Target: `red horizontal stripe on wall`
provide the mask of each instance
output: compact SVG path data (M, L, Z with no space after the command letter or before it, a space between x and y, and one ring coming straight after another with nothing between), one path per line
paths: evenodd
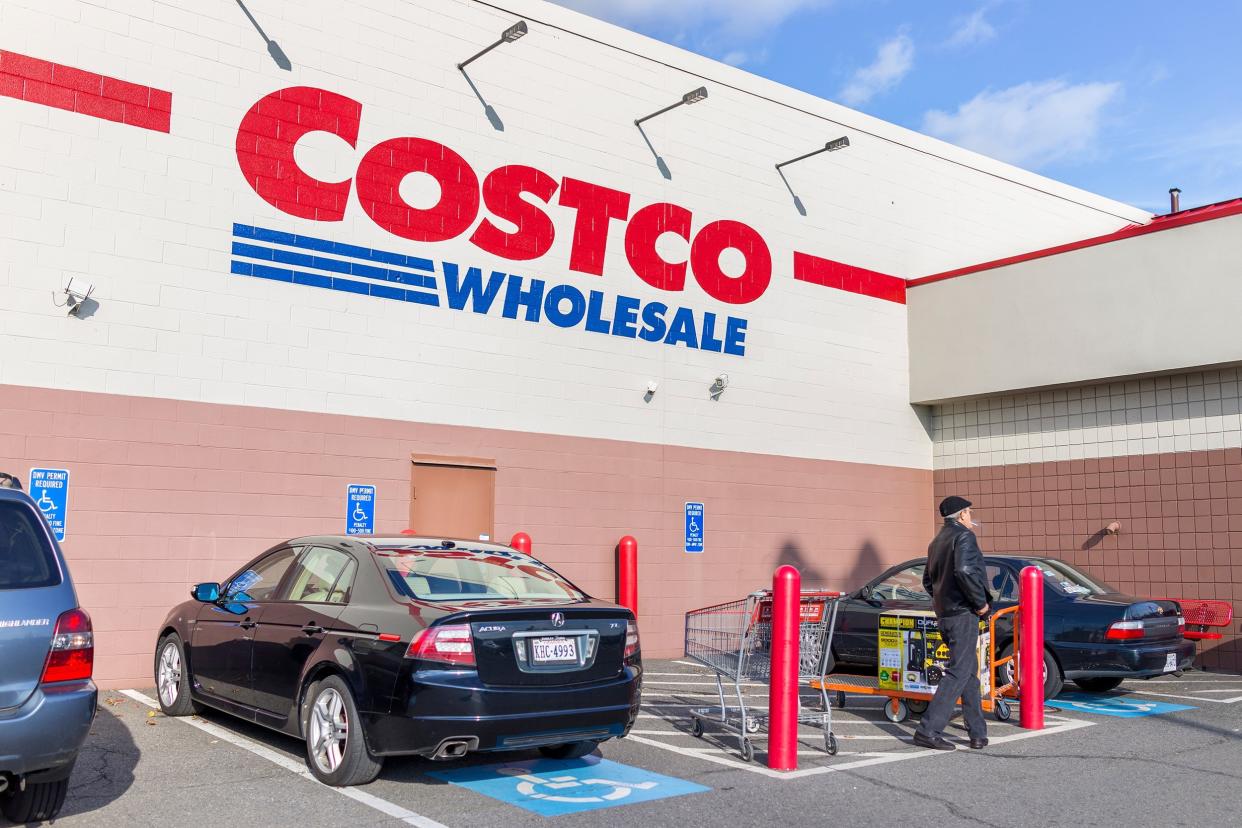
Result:
M171 92L140 85L13 52L0 50L0 95L165 133L170 132Z
M802 253L794 252L794 279L898 303L905 304L906 283L904 279Z

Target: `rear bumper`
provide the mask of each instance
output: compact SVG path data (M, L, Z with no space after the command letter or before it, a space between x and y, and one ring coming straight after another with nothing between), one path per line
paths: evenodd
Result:
M97 688L91 680L42 686L19 708L0 714L0 771L18 776L38 773L40 780L53 780L69 773L93 721L97 704Z
M511 750L590 739L601 740L625 735L632 726L639 709L641 692L641 670L628 667L620 678L576 687L497 688L484 686L473 671L428 671L417 673L402 712L362 714L369 749L374 755L431 755L445 739L477 740L477 751Z
M1065 677L1069 679L1098 677L1105 678L1148 678L1170 672L1167 659L1170 654L1176 654L1177 671L1189 669L1193 664L1196 649L1194 642L1179 638L1175 640L1156 643L1139 642L1134 644L1116 643L1083 645L1079 647L1058 646L1058 654L1062 657Z

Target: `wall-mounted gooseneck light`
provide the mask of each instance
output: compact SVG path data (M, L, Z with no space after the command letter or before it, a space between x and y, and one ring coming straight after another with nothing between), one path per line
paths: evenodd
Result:
M782 168L790 164L812 157L821 153L837 151L849 147L850 143L848 136L843 136L828 142L821 148L780 163L775 164L775 168L793 199L794 206L801 215L806 216L807 212L805 206L799 197L794 191Z
M640 127L643 122L683 105L690 105L704 100L709 96L706 87L700 87L682 95L680 100L675 103L660 109L646 116L635 120L635 125Z
M528 33L528 27L525 21L521 20L506 29L498 40L475 54L463 62L457 64L457 68L461 70L474 61L501 45L507 43L512 43L520 39Z
M829 141L821 148L775 165L778 170L785 166L814 156L826 152L832 152L847 148L851 145L848 136L842 136L842 137Z

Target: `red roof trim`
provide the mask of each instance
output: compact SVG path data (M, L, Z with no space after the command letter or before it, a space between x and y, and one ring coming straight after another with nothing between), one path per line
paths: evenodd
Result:
M1242 198L1181 211L1175 214L1155 217L1148 225L1132 225L1112 233L1044 249L914 279L907 281L907 288L933 283L969 274L1112 242L1210 220L1242 214Z

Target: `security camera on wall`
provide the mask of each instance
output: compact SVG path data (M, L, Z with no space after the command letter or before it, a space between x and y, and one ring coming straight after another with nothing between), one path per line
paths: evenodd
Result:
M68 284L62 289L66 300L62 303L55 303L59 306L66 307L68 316L80 317L83 309L94 290L94 284L71 277Z

